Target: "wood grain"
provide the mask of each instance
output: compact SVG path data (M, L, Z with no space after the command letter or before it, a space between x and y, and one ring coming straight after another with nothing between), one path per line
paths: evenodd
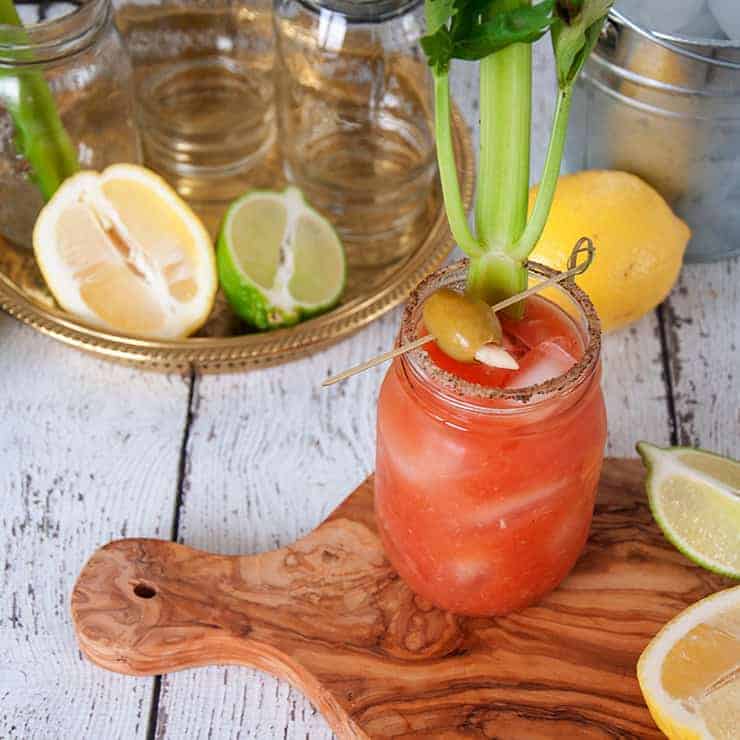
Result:
M634 673L637 656L660 626L688 604L725 585L724 580L695 567L668 544L653 523L642 488L642 468L636 461L610 460L605 464L590 541L574 572L560 588L536 606L502 619L463 619L438 610L409 591L386 560L374 526L372 511L372 478L365 482L316 530L289 547L253 556L214 555L166 541L138 539L116 541L99 550L85 566L72 594L72 615L82 652L96 664L121 673L146 675L217 663L247 664L266 670L298 686L315 703L341 738L430 737L659 737L642 702Z
M113 538L136 534L166 538L170 536L187 387L182 378L147 375L90 358L70 350L0 314L0 628L0 737L4 740L57 739L142 738L146 737L153 680L145 679L133 683L114 675L92 670L79 654L69 623L68 608L70 590L90 551Z
M607 410L608 431L607 454L617 456L631 456L635 454L635 445L638 440L645 439L657 444L671 444L671 422L669 392L665 380L658 319L655 313L651 312L636 324L623 330L603 337L602 352L603 377L602 384Z
M674 397L678 444L700 446L740 459L740 310L740 260L736 258L717 263L685 266L678 284L666 305L667 345Z

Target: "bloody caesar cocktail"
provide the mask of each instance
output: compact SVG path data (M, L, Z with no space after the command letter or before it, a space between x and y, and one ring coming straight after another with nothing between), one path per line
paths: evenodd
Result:
M501 614L524 607L556 587L572 568L587 539L606 436L605 410L600 387L600 338L598 320L586 295L571 283L528 300L523 320L503 320L503 345L516 357L521 369L514 371L456 362L432 344L398 358L387 372L379 400L375 496L377 520L385 549L395 568L414 591L440 607L459 613L478 615ZM424 331L420 312L424 300L439 287L465 288L466 264L459 263L433 275L420 285L406 307L399 339L405 345ZM530 283L542 279L550 271L534 266L530 268Z

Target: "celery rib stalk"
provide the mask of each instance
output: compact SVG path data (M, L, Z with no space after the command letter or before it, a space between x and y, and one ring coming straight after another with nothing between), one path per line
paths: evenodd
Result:
M470 231L460 192L451 131L449 77L445 72L434 76L435 112L435 132L438 164L441 183L449 225L454 238L462 250L472 257L482 254L482 250Z
M613 0L425 0L428 34L421 40L435 79L436 130L438 158L447 214L451 230L460 247L470 256L467 291L491 304L525 290L528 279L526 260L543 233L556 190L565 143L573 86L597 40ZM470 231L460 195L454 163L449 116L449 67L452 60L480 61L480 152L475 211L475 234ZM530 157L532 75L532 43L550 31L558 81L558 98L544 170L533 210L528 216ZM514 317L521 317L524 307L521 302L506 310Z
M554 124L535 204L524 232L511 250L511 256L518 260L525 260L536 245L542 235L552 204L559 176L561 163L566 141L570 109L572 100L572 88L568 88L559 92L554 119Z
M480 102L481 118L480 141L480 160L476 209L476 228L478 236L489 250L501 251L509 247L521 234L525 226L527 214L527 195L529 184L529 158L531 115L531 47L527 44L514 44L482 60L480 68Z
M527 44L514 44L482 60L480 70L481 142L476 214L476 233L485 246L483 255L471 263L468 278L468 290L492 304L526 288L527 275L523 264L513 259L507 252L524 232L527 216L529 179L531 110L531 47ZM515 316L521 315L521 307L514 306L508 312Z
M64 180L79 169L75 147L64 127L48 84L41 73L30 66L33 61L30 50L20 49L12 55L19 65L5 66L0 62L0 102L8 111L14 124L16 145L19 151L31 167L33 179L39 188L45 200L49 199ZM11 0L0 0L0 25L22 27L22 23Z

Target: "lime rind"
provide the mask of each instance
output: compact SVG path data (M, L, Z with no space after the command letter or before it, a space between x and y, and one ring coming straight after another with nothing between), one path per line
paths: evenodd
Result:
M714 573L740 581L740 570L714 558L697 549L679 535L667 520L660 503L660 482L668 477L671 473L713 488L718 496L726 497L730 505L736 505L740 510L740 498L722 482L707 474L693 469L677 458L683 452L692 452L706 455L731 465L740 466L739 462L702 449L682 446L678 447L662 448L643 441L637 443L636 448L648 471L645 484L651 513L664 535L673 546L694 563Z
M282 194L267 190L252 190L233 202L227 211L217 242L217 263L220 282L227 299L235 312L255 329L266 330L291 326L325 312L337 305L346 286L346 259L341 240L330 223L306 202L301 190L289 186ZM241 267L232 250L229 237L234 216L246 202L259 198L282 199L287 212L286 232L290 232L299 218L308 216L324 224L333 234L341 267L341 275L335 291L328 298L317 303L306 303L298 300L288 291L293 272L293 254L287 253L278 268L274 283L280 286L280 290L266 289L255 282Z
M217 265L221 286L228 301L236 313L250 325L258 329L266 329L291 326L301 321L299 311L288 312L271 305L265 298L261 289L247 275L237 273L238 268L234 263L224 239L220 235L217 245Z

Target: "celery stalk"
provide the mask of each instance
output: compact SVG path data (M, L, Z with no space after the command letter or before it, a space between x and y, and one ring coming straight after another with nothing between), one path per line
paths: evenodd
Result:
M521 236L526 223L529 180L531 112L531 48L529 44L514 44L480 61L480 159L476 208L476 227L478 236L489 250L500 251L505 249Z
M436 126L438 157L447 213L452 232L463 250L471 257L468 278L468 291L492 303L520 292L527 284L526 260L542 234L553 201L565 143L573 86L596 41L613 0L513 0L424 0L429 33L421 40L435 78ZM449 66L452 59L480 61L481 143L475 214L475 236L468 227L456 177L449 121ZM544 170L535 205L528 219L532 77L531 44L550 30L559 88L557 106ZM523 304L509 309L514 317L522 314Z
M460 192L454 152L450 119L450 95L448 74L445 72L435 76L434 83L435 107L435 131L439 172L449 225L454 238L462 250L472 257L482 254L482 249L470 232L465 211Z
M13 121L17 148L31 166L32 177L47 201L64 180L79 169L75 148L62 123L52 94L47 82L39 71L24 66L13 67L0 65L0 102L8 111ZM11 0L0 0L0 25L23 27L22 23ZM33 60L28 50L19 49L15 56L20 63Z
M468 291L492 304L526 288L527 279L525 267L507 254L509 247L520 238L525 228L527 217L530 159L531 99L531 46L518 42L482 60L480 72L481 134L480 162L476 208L476 231L484 245L485 253L471 264L468 279ZM522 306L514 306L508 311L514 316L521 316Z
M518 260L525 260L540 239L546 223L552 204L559 176L561 163L565 145L570 110L572 98L572 87L559 91L554 120L554 124L535 204L524 232L511 250L511 257Z
M470 294L481 298L491 305L505 298L516 294L526 289L528 277L527 271L522 262L516 260L504 251L488 251L479 258L471 260L467 278L467 289ZM524 309L520 302L504 310L513 318L521 318Z

